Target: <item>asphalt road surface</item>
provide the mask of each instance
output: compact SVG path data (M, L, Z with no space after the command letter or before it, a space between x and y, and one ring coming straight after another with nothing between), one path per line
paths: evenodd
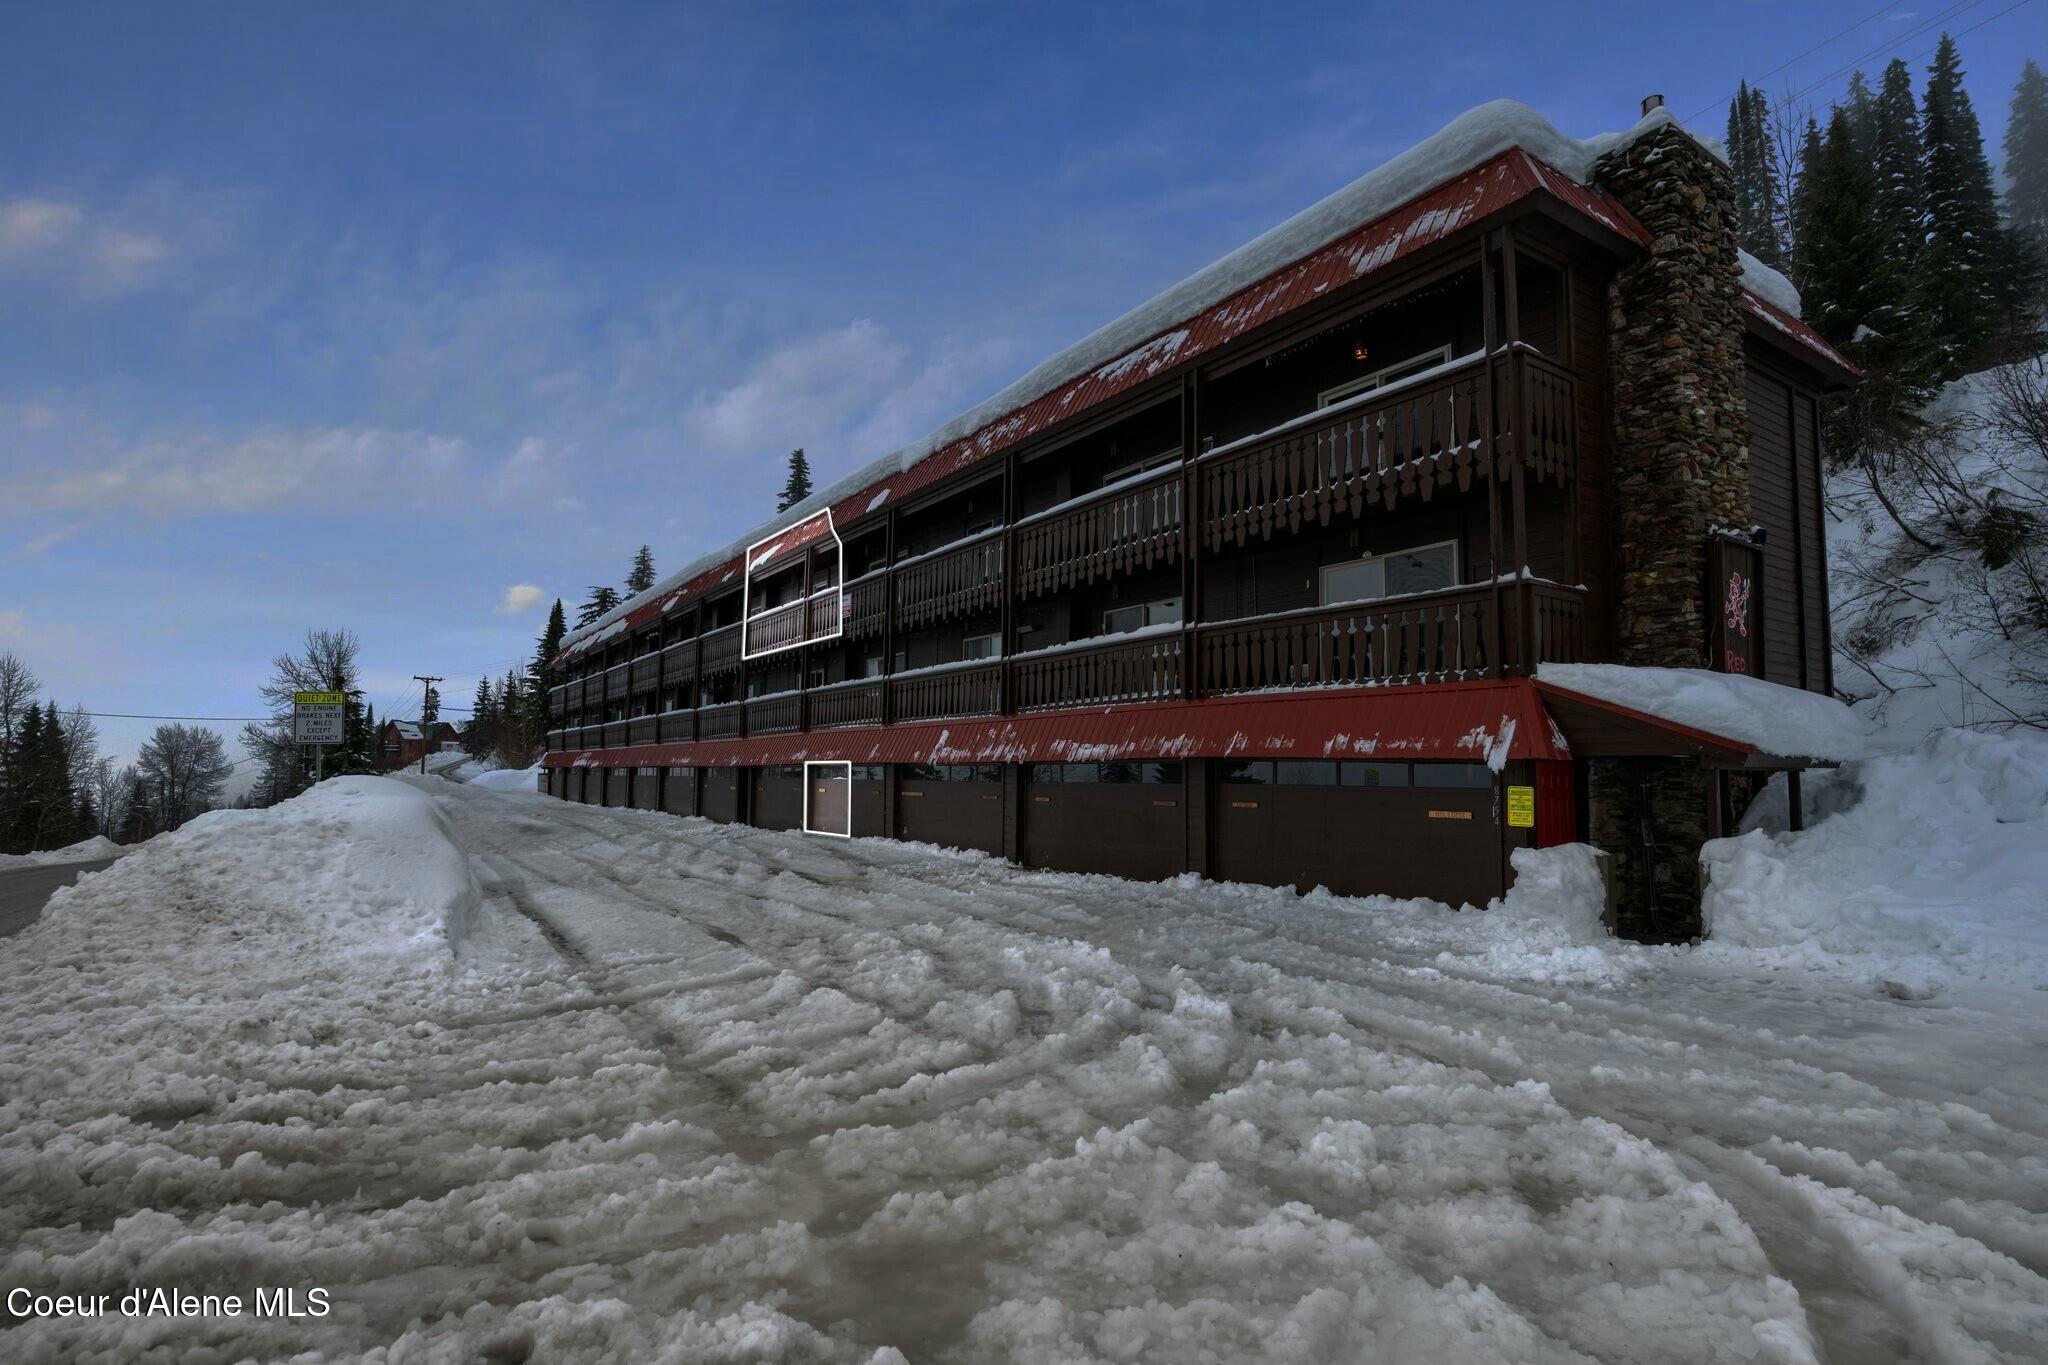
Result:
M53 893L58 889L72 884L84 873L100 870L112 865L114 859L102 859L88 862L28 867L0 873L0 938L17 934L34 922Z

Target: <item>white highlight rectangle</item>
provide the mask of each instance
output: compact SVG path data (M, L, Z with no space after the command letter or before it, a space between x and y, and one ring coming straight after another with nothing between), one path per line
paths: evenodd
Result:
M829 507L790 526L757 540L747 547L743 561L743 593L740 632L742 662L747 662L811 644L833 641L843 637L849 601L845 594L846 564L843 542L838 533ZM837 581L831 588L813 591L809 596L763 614L764 619L778 612L794 609L806 618L799 624L799 637L788 642L760 648L752 647L754 618L751 608L751 586L758 548L794 537L817 517L824 517L826 532L833 540L838 557ZM829 593L837 599L831 632L813 636L807 634L812 602ZM763 563L772 561L776 552L760 557Z
M802 825L804 832L832 837L851 837L851 796L852 786L850 761L816 761L807 760L804 764L803 818ZM842 768L846 773L844 785L846 806L844 813L845 830L836 830L812 827L812 772L813 768Z

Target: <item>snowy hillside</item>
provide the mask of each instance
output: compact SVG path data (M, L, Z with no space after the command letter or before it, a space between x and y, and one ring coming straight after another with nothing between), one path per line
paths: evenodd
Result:
M1598 887L1584 849L1523 856L1517 895L1484 916L1427 904L1030 872L987 858L872 840L826 841L640 812L531 802L436 779L340 779L272 811L207 817L80 883L0 955L0 1281L50 1292L114 1292L136 1283L245 1294L253 1283L327 1288L328 1319L37 1319L7 1328L10 1359L249 1358L607 1361L1603 1361L2034 1360L2048 1333L2048 1023L2037 991L1973 990L1919 1002L1738 944L1707 953L1615 945L1598 931ZM1846 825L1838 842L1788 854L1778 876L1808 899L1883 832ZM2020 815L2007 855L2038 825L2022 774L1974 819ZM1990 749L1959 752L1979 790L1997 792ZM1951 866L1898 893L1931 896Z

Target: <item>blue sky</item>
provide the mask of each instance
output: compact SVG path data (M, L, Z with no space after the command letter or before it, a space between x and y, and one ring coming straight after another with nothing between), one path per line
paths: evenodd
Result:
M770 513L787 449L802 443L825 481L933 428L1053 352L1489 98L1523 99L1574 135L1627 125L1649 90L1718 133L1733 86L1826 42L1765 82L1773 92L1808 84L1936 16L1932 6L1852 4L1695 6L969 5L12 5L0 54L0 523L0 648L26 657L60 699L104 711L252 715L269 659L315 625L356 630L379 713L416 708L411 673L447 674L450 704L530 652L547 602L620 577L643 539L666 571ZM1972 90L1994 149L2022 56L2048 57L2039 3L1960 36ZM149 724L107 721L109 748L131 754ZM1980 0L1948 21L1958 33L2011 3ZM1932 32L1896 49L1923 69Z

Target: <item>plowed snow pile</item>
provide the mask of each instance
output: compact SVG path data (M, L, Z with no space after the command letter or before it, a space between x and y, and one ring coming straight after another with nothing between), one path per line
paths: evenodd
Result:
M2048 1330L2048 1109L2042 1012L1968 1000L1900 1001L1837 972L1786 975L1765 959L1622 947L1601 940L1582 850L1525 859L1519 895L1488 913L1177 881L1154 885L1024 871L984 857L869 841L818 840L426 781L338 781L276 811L208 820L84 880L0 952L0 1284L46 1292L328 1290L327 1318L35 1319L0 1331L9 1360L272 1359L415 1361L1849 1361L2037 1359Z

